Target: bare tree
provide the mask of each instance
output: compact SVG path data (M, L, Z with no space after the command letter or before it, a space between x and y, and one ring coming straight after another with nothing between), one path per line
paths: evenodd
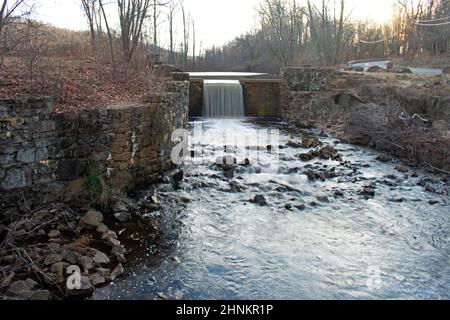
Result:
M155 51L159 44L158 39L158 28L159 24L158 21L161 14L161 13L160 9L169 5L169 8L172 4L172 0L160 1L162 0L153 0L153 5L152 3L153 9L153 43Z
M15 19L28 15L31 11L31 7L26 0L0 0L1 5L0 10L0 35L5 27L12 23Z
M183 41L182 45L183 55L183 68L187 67L188 60L189 44L189 32L190 34L189 27L189 18L187 14L186 9L184 5L184 1L182 0L180 2L182 14L183 28Z
M32 11L33 7L31 2L26 0L1 0L0 3L0 71L3 65L5 55L9 52L13 50L15 46L19 44L19 42L12 43L9 39L7 34L7 30L12 24L29 15Z
M335 64L340 61L342 51L348 44L350 40L354 35L354 31L350 24L347 23L349 19L345 14L345 0L340 0L338 8L335 2L331 8L329 4L330 0L321 0L321 5L319 8L309 0L307 1L308 13L308 18L311 30L311 39L322 62L328 64ZM336 14L336 10L339 10L339 15Z
M99 7L101 12L103 16L103 18L107 32L108 36L109 44L111 58L111 62L113 67L113 76L115 79L116 75L116 61L114 47L114 40L112 32L110 28L107 15L104 7L103 0L98 0L99 2Z
M175 58L174 53L175 49L174 47L175 43L174 38L174 23L175 17L178 7L178 3L176 2L171 2L169 5L167 17L169 25L169 61L170 65L175 63Z
M287 66L288 60L286 46L289 41L287 37L286 30L287 15L286 8L283 0L266 0L260 4L259 13L261 21L261 29L264 34L270 49L275 57L283 66Z
M192 67L195 68L196 66L196 35L195 22L196 21L192 20L192 26L193 40L193 44L192 61Z
M98 12L97 5L97 0L81 0L82 5L84 13L86 17L88 24L91 37L91 45L93 50L95 50L97 41L96 40L96 26L97 10Z
M31 85L32 90L36 79L36 75L40 70L40 63L44 53L48 48L48 44L51 38L47 31L45 30L44 26L30 19L29 19L22 24L21 36L23 40L20 42L17 47L18 56L20 57L28 71L28 75ZM46 80L44 76L40 76L42 81Z
M127 63L131 62L136 49L141 39L142 32L145 19L148 17L148 13L154 0L117 0L121 33L122 50L123 50L124 59Z

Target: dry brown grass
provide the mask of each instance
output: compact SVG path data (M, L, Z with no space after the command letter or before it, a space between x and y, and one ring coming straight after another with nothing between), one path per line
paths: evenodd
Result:
M444 55L438 56L427 54L421 54L420 56L404 57L395 58L394 61L395 65L401 66L412 67L437 68L441 68L450 66L450 57Z
M404 116L407 114L401 107L372 105L353 112L348 115L345 126L345 135L350 142L363 145L368 145L382 151L387 152L401 159L409 165L423 167L432 171L438 171L442 173L450 174L450 140L444 136L438 131L433 129L419 117L411 116Z
M55 111L75 111L80 109L104 107L115 103L139 101L143 95L162 88L164 80L154 76L145 58L145 50L141 48L136 54L135 58L131 64L122 63L119 43L115 43L116 61L115 69L111 61L107 39L100 39L97 50L93 51L91 47L88 34L46 26L36 26L39 30L39 39L42 43L38 49L34 46L26 47L11 53L5 59L4 65L0 73L0 97L12 97L28 95L50 96L54 98ZM33 68L30 67L30 59L33 63ZM32 53L37 57L29 58Z

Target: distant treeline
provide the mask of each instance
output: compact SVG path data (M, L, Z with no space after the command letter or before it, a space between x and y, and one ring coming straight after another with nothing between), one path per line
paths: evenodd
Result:
M392 10L392 17L390 22L380 25L364 21L356 21L350 17L350 4L344 0L335 1L329 0L307 1L301 6L297 0L262 0L258 10L259 27L222 47L217 47L207 50L202 57L198 58L197 67L207 69L277 72L281 66L309 64L336 65L353 59L406 56L425 54L438 55L450 55L450 0L398 0L388 10Z

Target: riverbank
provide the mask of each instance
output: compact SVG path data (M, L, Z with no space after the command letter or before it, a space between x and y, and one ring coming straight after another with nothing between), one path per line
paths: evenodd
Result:
M206 158L206 163L188 164L174 171L169 159L173 145L169 135L175 128L184 127L187 121L187 83L169 83L166 95L152 94L142 104L81 113L74 118L82 125L74 126L66 114L53 114L48 100L4 100L5 128L10 134L1 137L10 147L5 153L4 173L9 177L1 182L4 189L2 219L13 221L1 226L0 267L0 290L5 299L82 299L91 297L108 299L139 298L275 298L249 283L242 292L238 284L228 280L226 273L242 281L264 282L256 269L248 278L245 271L262 264L270 271L273 260L284 259L290 267L287 275L295 284L296 274L309 275L309 269L298 270L286 250L284 234L307 233L303 225L322 226L324 233L319 236L325 243L333 232L328 226L341 227L338 220L344 216L348 225L356 224L353 232L334 235L344 243L362 229L375 234L366 245L367 255L373 250L383 257L371 244L380 240L387 243L391 223L408 225L408 230L427 219L416 212L417 208L432 215L439 226L447 226L449 186L448 83L445 77L414 77L410 75L339 73L332 69L294 68L285 72L281 90L283 122L263 118L214 121L199 119L207 140L191 155ZM324 274L314 275L336 278L340 281L356 281L359 289L336 293L320 279L304 284L314 288L323 287L318 298L362 296L372 298L377 296L360 288L364 278L341 277L317 261ZM224 146L219 142L225 129L238 135L237 141L250 137L250 146L238 145L231 165L218 165L214 152ZM306 238L297 238L289 248L299 248L306 242L315 250L308 255L295 254L299 261L315 261L315 255L332 259L333 255L315 242L313 233ZM30 188L40 195L39 188L62 185L61 200L41 203L41 197L25 198L24 192ZM399 246L391 248L391 254L396 255L405 250L409 256L424 258L416 250L416 242L408 238L397 227ZM261 129L281 129L281 142L273 145L254 139ZM415 234L425 245L437 248L435 254L440 264L447 237L437 240L422 234ZM288 298L311 297L305 292L298 292L275 276L266 285L293 292ZM367 218L384 220L385 227L380 231L374 222L368 230L358 217L362 213ZM211 277L200 294L194 287L203 287L188 276L197 273L199 279L206 275ZM262 156L255 161L247 157L245 152L259 150ZM444 296L437 280L430 296ZM275 252L270 251L273 232L268 226L274 226L278 233L274 244ZM371 260L366 257L357 266L360 275ZM214 283L225 280L221 291L211 292ZM130 294L129 287L137 282L141 292ZM414 219L413 227L403 220L405 212ZM432 225L427 233L440 235L441 229ZM426 296L417 282L413 290L419 296ZM79 279L77 290L68 290L67 285ZM221 243L227 243L232 252L225 256ZM332 252L345 252L345 246L340 242ZM260 242L251 242L256 238L262 240L262 247L270 252L261 255ZM232 248L234 242L246 243L245 247ZM424 277L433 273L425 263ZM241 225L234 225L243 215L247 216ZM433 175L421 171L422 167L437 173ZM197 262L189 254L207 259ZM179 279L180 283L166 282L167 278ZM49 178L37 173L45 168ZM37 101L47 108L34 108ZM37 113L38 117L25 121L29 116ZM232 267L238 267L240 273L235 275ZM390 271L394 267L385 261L385 265ZM406 269L398 277L409 276ZM201 247L212 241L210 248ZM188 268L178 275L179 268ZM25 175L36 170L35 176ZM361 249L354 243L353 250Z
M124 195L142 185L147 185L156 176L169 172L174 167L170 156L174 145L171 136L174 130L186 127L188 120L188 83L184 81L166 81L162 91L148 93L145 98L136 103L114 105L104 108L85 109L76 113L68 112L55 112L52 99L47 97L0 98L0 291L7 299L60 299L89 296L94 289L121 275L126 267L127 239L132 236L127 231L134 230L135 235L151 233L147 229L152 227L145 221L141 221L137 205ZM68 280L75 283L76 290L67 290Z
M450 57L446 56L427 56L424 55L420 56L407 58L409 57L395 58L393 60L394 64L403 67L426 68L437 68L442 69L450 67Z
M140 256L142 251L153 245L152 240L159 233L155 228L155 220L148 216L149 212L157 212L163 210L157 198L151 196L140 203L124 194L113 194L109 207L105 208L100 201L94 202L89 198L79 198L74 201L28 212L5 228L0 245L0 299L9 300L51 300L84 299L91 297L95 290L123 276L127 268L136 262L136 257ZM178 181L179 170L156 178L155 183L163 181L172 181L175 185Z
M110 208L103 208L100 203L78 201L47 210L38 210L9 226L7 240L2 247L0 266L5 275L1 282L4 299L84 299L92 296L96 299L169 299L196 298L321 298L334 296L328 287L315 295L293 291L291 295L272 296L251 287L252 280L261 281L258 273L236 275L236 279L245 280L244 292L232 280L225 280L217 261L234 275L262 264L269 268L272 259L287 259L285 251L279 245L285 241L283 234L308 234L301 225L337 226L343 217L351 226L367 216L385 219L383 232L371 229L377 241L388 241L383 237L411 224L404 217L414 217L413 225L417 225L423 214L416 212L411 216L405 213L422 208L424 212L432 212L433 218L445 224L442 213L448 208L449 178L442 175L430 175L418 169L408 167L385 154L351 145L320 130L306 130L279 121L244 119L217 123L200 120L209 140L202 142L202 151L194 152L195 157L205 157L199 165L187 163L179 169L155 178L150 185L142 186L128 196L119 193L113 196ZM259 159L246 157L246 149L238 144L235 165L217 165L213 150L218 147L218 129L227 129L241 136L251 137L249 150L262 150ZM262 146L254 139L258 129L278 128L281 132L280 145ZM431 241L422 234L412 233L416 240L396 240L410 254L419 254L413 249ZM81 271L82 287L78 290L66 290L70 275L66 270L76 265ZM247 256L248 245L257 247L278 246L278 250L253 262L247 260L260 249ZM286 276L300 283L297 273L304 274L308 269L296 270L290 262ZM332 257L322 246L309 244L324 259ZM283 281L273 276L266 285L276 285L282 293ZM320 234L324 241L329 241L330 230L327 226ZM205 277L212 280L201 284L194 281ZM297 240L303 243L315 238L311 236ZM300 258L305 261L315 261L310 255ZM320 287L320 281L316 280L308 285ZM438 241L437 248L445 248L443 241ZM354 294L344 290L342 298ZM318 271L325 267L316 260ZM354 226L359 232L368 226ZM363 278L344 281L363 282ZM364 292L364 297L373 297L370 292ZM343 249L340 241L335 252ZM368 262L363 258L359 269ZM338 277L334 270L328 270L333 276ZM336 239L345 240L338 232ZM264 235L271 234L270 242ZM366 250L377 250L370 245ZM236 292L226 291L231 286ZM306 220L315 216L315 222ZM213 290L213 284L222 289ZM256 238L264 242L253 243ZM226 252L223 257L216 252ZM213 239L220 239L221 246ZM236 247L236 242L245 245Z
M326 130L351 143L372 147L379 151L388 153L403 160L408 165L423 167L448 174L450 170L450 124L449 119L450 87L449 80L444 76L435 77L429 76L382 74L372 74L349 72L338 72L332 69L302 68L285 69L282 99L282 113L284 118L302 127L314 127Z

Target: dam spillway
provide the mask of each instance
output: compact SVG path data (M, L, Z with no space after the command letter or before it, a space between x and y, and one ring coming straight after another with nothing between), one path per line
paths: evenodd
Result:
M244 117L244 97L243 88L239 80L205 80L203 86L203 116L207 118L239 118Z

